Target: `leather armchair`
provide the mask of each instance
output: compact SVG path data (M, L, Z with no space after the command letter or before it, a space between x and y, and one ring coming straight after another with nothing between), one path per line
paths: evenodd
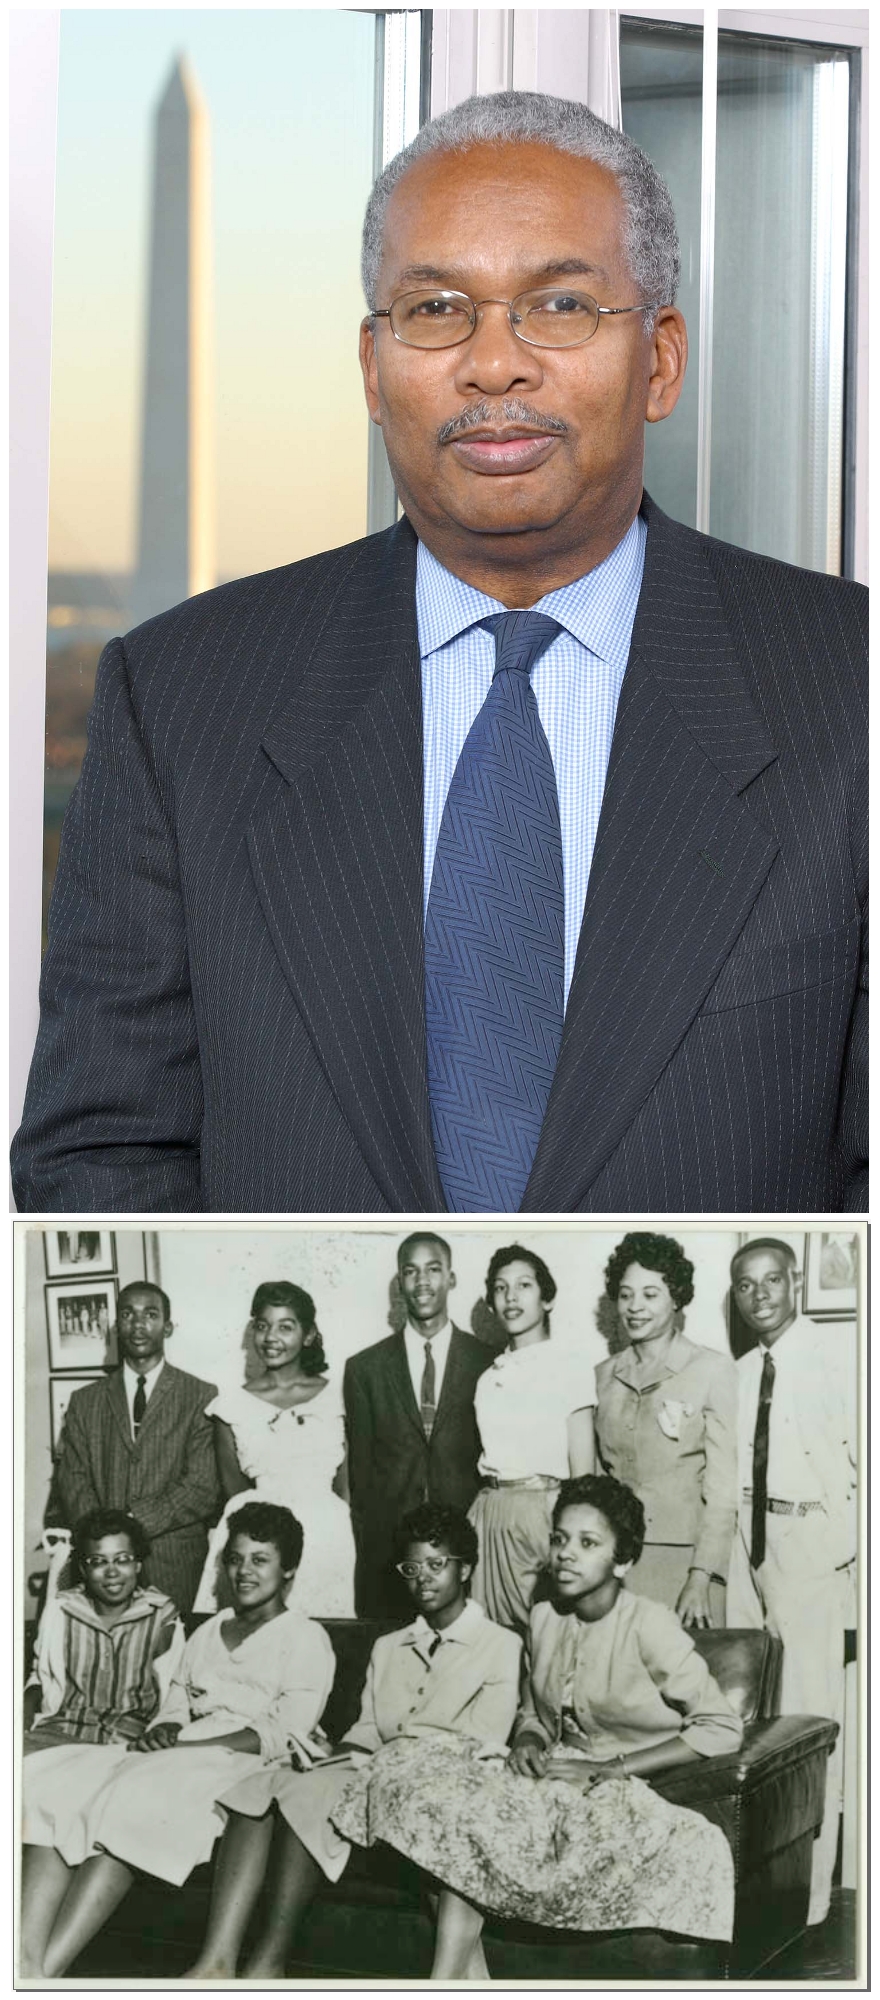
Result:
M671 1770L654 1781L665 1796L705 1814L723 1828L733 1851L736 1884L735 1929L730 1946L648 1930L593 1934L560 1932L487 1918L484 1937L489 1972L496 1981L695 1980L753 1977L804 1928L807 1913L812 1843L822 1819L828 1755L837 1731L830 1719L777 1716L782 1643L765 1632L724 1630L695 1635L699 1649L745 1722L745 1737L740 1752ZM288 1976L302 1980L425 1979L430 1969L433 1927L422 1877L389 1849L366 1850L355 1850L340 1883L325 1886L302 1924ZM173 1978L191 1962L205 1929L211 1870L204 1866L178 1891L148 1879L138 1882L105 1930L71 1970L76 1978ZM339 1664L323 1724L337 1740L355 1718L372 1643L385 1627L363 1621L325 1621Z

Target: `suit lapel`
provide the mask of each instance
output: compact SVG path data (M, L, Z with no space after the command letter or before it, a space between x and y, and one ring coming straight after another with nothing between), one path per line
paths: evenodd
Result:
M414 1427L424 1442L424 1430L411 1379L404 1337L402 1332L389 1347L386 1353L388 1384L392 1395L399 1405L406 1418Z
M445 1207L433 1150L426 1072L423 951L423 795L420 668L415 606L415 536L405 522L346 556L348 565L305 630L296 662L297 689L264 736L264 749L287 782L268 812L250 826L249 845L257 891L284 971L338 1104L389 1207L403 1210Z
M177 1372L166 1362L162 1369L155 1387L149 1397L139 1434L139 1440L143 1438L145 1431L159 1420L167 1424L169 1420L168 1402L173 1396Z
M523 1209L576 1209L671 1060L736 941L778 848L739 795L776 754L741 673L709 566L699 544L649 503L645 574L619 706L583 921L557 1070Z
M134 1449L127 1398L125 1389L123 1368L121 1364L107 1379L107 1394L109 1406L126 1448L129 1452Z
M472 1377L465 1358L466 1352L465 1339L460 1330L453 1326L431 1438L435 1438L442 1424L450 1419L460 1425L462 1414L462 1404L466 1399L466 1389Z

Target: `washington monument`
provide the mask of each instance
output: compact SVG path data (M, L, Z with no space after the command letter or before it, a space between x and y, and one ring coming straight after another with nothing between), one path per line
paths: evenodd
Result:
M132 590L132 611L136 624L215 583L212 326L210 271L209 182L209 135L207 110L185 57L176 59L157 110L153 172L146 363L143 404L138 559Z

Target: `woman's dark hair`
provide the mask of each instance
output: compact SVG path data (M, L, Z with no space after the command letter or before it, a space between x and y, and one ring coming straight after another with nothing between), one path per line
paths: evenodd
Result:
M476 1532L467 1516L459 1509L426 1501L403 1516L395 1531L395 1555L398 1560L405 1559L406 1549L414 1542L424 1542L437 1546L444 1545L451 1554L474 1568L478 1557L478 1541Z
M111 1535L125 1535L129 1540L133 1554L141 1563L148 1557L151 1542L141 1523L133 1516L121 1509L99 1508L92 1510L78 1519L73 1530L73 1547L77 1558L84 1556L87 1544Z
M693 1283L694 1266L678 1242L670 1237L650 1232L629 1232L614 1250L605 1267L605 1285L608 1296L616 1303L626 1270L635 1263L664 1277L674 1304L679 1309L690 1303L694 1296Z
M246 1502L231 1515L228 1524L228 1537L223 1553L224 1564L229 1557L234 1539L240 1535L245 1535L255 1541L273 1544L278 1551L283 1569L287 1571L298 1568L302 1556L304 1536L301 1524L288 1508L268 1502Z
M562 1481L553 1510L552 1521L554 1529L566 1508L581 1505L593 1506L605 1518L614 1535L615 1560L620 1563L636 1562L641 1554L645 1537L645 1514L643 1504L630 1487L609 1475L586 1475Z
M495 1251L490 1261L485 1282L485 1293L487 1301L491 1304L491 1297L497 1277L502 1269L515 1261L523 1261L531 1267L537 1281L541 1298L547 1306L554 1300L557 1292L557 1285L546 1263L537 1253L518 1244L513 1244Z
M313 1376L326 1372L327 1364L321 1333L317 1327L314 1301L304 1289L289 1281L266 1281L257 1287L251 1305L251 1320L258 1318L267 1305L287 1307L294 1313L306 1338L300 1355L300 1364L304 1375Z

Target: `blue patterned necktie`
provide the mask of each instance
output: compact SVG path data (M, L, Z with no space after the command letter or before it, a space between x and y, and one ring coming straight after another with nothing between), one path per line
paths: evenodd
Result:
M557 1060L564 1010L564 887L559 802L551 754L530 683L530 670L561 628L556 621L536 612L514 611L479 621L495 635L496 667L490 691L470 730L453 776L440 827L429 896L425 935L428 1074L435 1150L449 1210L517 1210L532 1166Z

